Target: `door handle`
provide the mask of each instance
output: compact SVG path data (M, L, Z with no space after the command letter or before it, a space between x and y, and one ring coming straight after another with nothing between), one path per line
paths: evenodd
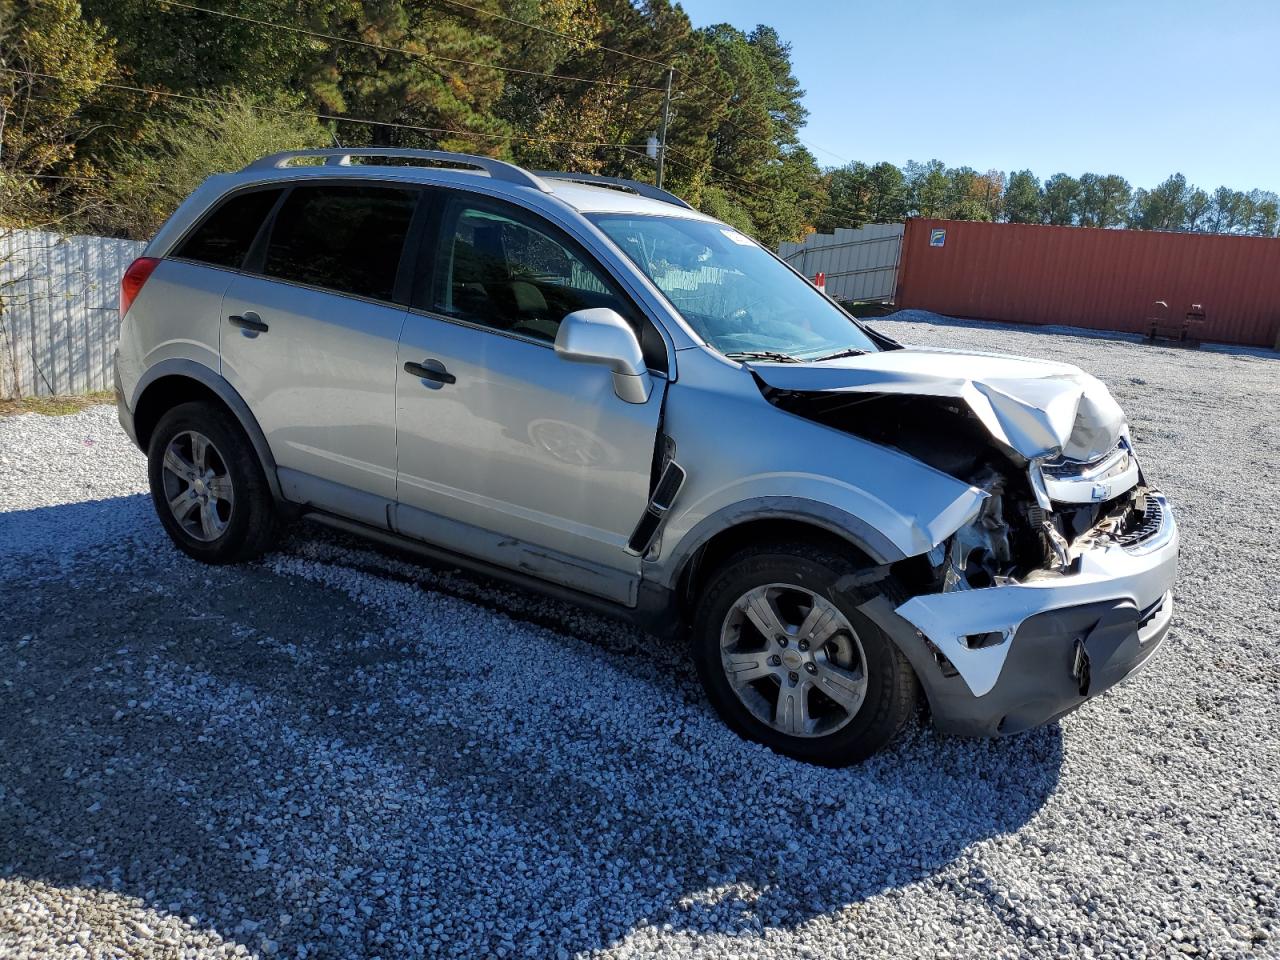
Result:
M247 331L252 331L256 333L268 332L268 324L262 321L256 313L251 312L247 312L243 315L232 315L228 317L228 321L234 326L239 327Z
M409 362L404 363L404 370L415 377L441 384L452 384L456 382L456 377L447 371L440 361L433 359L427 359L423 363Z

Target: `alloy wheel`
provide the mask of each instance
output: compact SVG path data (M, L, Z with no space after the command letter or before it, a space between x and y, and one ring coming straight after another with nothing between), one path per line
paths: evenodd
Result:
M224 458L208 437L196 431L184 431L175 435L166 448L162 465L162 476L165 495L171 514L186 534L202 542L212 542L224 533L230 521L234 502L234 487Z
M738 699L756 718L783 734L799 737L827 736L846 726L858 712L867 694L867 666L862 644L847 618L828 600L801 586L776 583L754 588L741 596L729 609L721 630L721 660L725 675Z

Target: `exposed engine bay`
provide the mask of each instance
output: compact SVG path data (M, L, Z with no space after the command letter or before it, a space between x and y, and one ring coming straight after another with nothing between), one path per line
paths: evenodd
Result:
M1112 541L1123 544L1135 541L1149 522L1147 490L1122 426L1100 454L1077 460L1057 452L1053 457L1028 457L996 437L962 398L854 391L811 391L778 389L758 380L766 399L783 410L904 453L988 493L976 517L923 557L906 561L897 573L918 593L935 593L988 587L1071 573L1082 549Z

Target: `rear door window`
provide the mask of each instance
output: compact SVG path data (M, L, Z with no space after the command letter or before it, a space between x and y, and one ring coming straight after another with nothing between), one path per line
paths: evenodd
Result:
M417 190L364 184L297 185L285 200L275 218L261 271L267 276L380 301L392 301L400 258L418 195Z
M238 193L221 202L213 211L177 248L173 256L212 265L237 269L241 267L264 220L282 192L279 188Z

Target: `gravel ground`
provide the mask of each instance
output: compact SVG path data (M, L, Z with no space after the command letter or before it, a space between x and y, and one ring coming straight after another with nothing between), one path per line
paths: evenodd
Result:
M1280 359L1263 352L1195 352L993 325L895 320L878 325L904 341L1004 350L1073 361L1105 378L1129 412L1145 464L1177 505L1185 541L1173 632L1145 672L1060 723L1000 742L953 740L924 729L860 768L835 772L801 765L734 738L712 715L681 652L603 618L455 572L415 565L306 527L260 564L232 569L197 566L168 545L145 497L144 463L103 406L62 418L0 417L0 641L0 955L7 957L457 957L1280 956L1277 885L1280 880L1280 656L1278 649Z

